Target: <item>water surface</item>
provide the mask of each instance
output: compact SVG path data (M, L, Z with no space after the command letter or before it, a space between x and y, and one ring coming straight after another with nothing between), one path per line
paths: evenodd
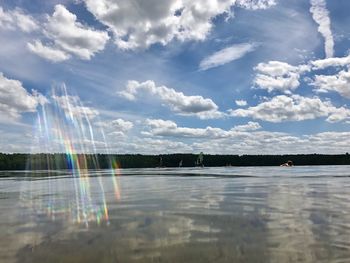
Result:
M52 263L81 262L278 262L350 262L350 179L349 166L323 166L319 167L260 167L238 168L233 167L193 169L136 169L120 170L117 176L112 176L110 170L94 171L82 171L77 175L67 171L11 172L1 172L0 187L0 262L48 262Z

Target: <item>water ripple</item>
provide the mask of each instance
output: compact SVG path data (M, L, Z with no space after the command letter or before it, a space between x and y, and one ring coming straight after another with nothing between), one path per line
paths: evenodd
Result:
M90 178L90 198L97 202L89 202L99 207L100 183L103 184L106 205L108 209L108 221L103 224L93 220L87 225L72 220L72 214L81 203L75 201L75 187L68 170L58 172L62 177L41 178L41 180L19 180L9 177L1 179L0 198L0 209L5 212L0 213L0 250L1 262L133 262L347 262L350 257L350 195L347 175L349 167L306 167L287 169L275 167L263 168L235 168L169 169L122 170L122 174L119 179L120 199L116 198L114 188L108 176L109 171L91 171ZM245 173L248 177L233 176Z

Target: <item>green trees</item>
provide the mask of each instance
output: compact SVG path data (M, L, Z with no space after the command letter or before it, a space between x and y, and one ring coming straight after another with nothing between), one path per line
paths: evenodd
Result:
M161 158L163 167L179 167L179 163L183 167L194 167L198 159L198 154L182 154L148 155L133 154L113 155L99 154L95 155L89 154L78 154L71 156L62 153L48 154L8 154L0 153L0 170L45 170L70 169L74 168L74 161L79 163L81 169L110 169L112 161L117 162L121 168L153 168L158 167ZM207 167L220 166L277 166L289 160L293 161L294 165L350 165L350 154L329 155L313 154L289 155L208 155L204 154L203 159L203 165Z

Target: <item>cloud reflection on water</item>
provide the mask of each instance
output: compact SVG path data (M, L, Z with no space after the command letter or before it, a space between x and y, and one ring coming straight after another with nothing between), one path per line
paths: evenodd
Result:
M316 177L302 177L291 174L305 171L306 168L296 167L290 174L239 178L226 177L229 172L241 170L241 174L248 173L242 168L222 168L225 177L193 176L168 176L172 174L181 174L179 169L137 170L123 170L124 176L120 177L120 190L123 194L121 199L116 200L114 186L108 176L100 177L104 186L105 199L109 210L109 224L89 223L89 228L72 220L67 220L68 209L63 209L66 213L58 214L53 222L41 205L52 198L54 193L56 202L69 206L74 197L73 178L67 177L15 182L12 187L16 190L20 184L33 190L31 200L35 201L27 208L13 205L16 199L6 187L1 191L7 191L5 201L2 205L8 204L8 213L0 215L1 227L12 235L2 235L11 241L1 245L16 253L18 262L46 262L48 258L53 262L92 262L101 261L101 257L107 262L140 262L165 261L190 262L194 260L204 262L291 262L298 260L305 262L328 262L343 261L350 256L350 243L348 239L350 232L349 219L349 195L345 190L349 185L346 177L331 177L323 175ZM90 177L92 197L99 194L99 177ZM218 168L203 168L206 174L220 172ZM269 173L270 168L261 168L262 173Z

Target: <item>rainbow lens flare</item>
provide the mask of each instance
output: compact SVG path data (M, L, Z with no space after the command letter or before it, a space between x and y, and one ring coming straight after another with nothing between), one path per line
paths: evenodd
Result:
M31 176L45 173L49 178L47 189L51 193L48 198L44 198L39 201L33 199L33 189L26 189L21 192L21 199L25 206L36 209L38 213L44 214L54 222L58 217L89 227L90 223L94 222L99 225L103 223L109 224L108 206L105 189L108 181L112 183L113 187L114 201L121 201L120 178L120 162L110 157L108 161L110 168L109 172L100 169L98 154L103 153L109 154L109 148L102 127L92 125L98 117L98 112L84 106L78 96L68 95L67 88L64 84L58 87L53 88L50 102L42 105L38 112L34 127L35 140L32 149L33 155L28 159L27 168ZM75 195L70 199L61 198L68 186L74 188ZM67 181L63 179L68 176L73 178L74 185L67 185ZM51 184L49 180L61 180L63 184ZM105 179L108 175L111 181ZM58 172L63 177L57 176ZM51 154L53 153L65 153L63 154Z

